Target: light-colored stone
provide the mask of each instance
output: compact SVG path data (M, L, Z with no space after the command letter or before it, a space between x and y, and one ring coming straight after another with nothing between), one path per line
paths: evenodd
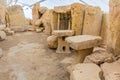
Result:
M58 40L57 36L53 35L51 37L50 35L47 39L48 47L51 48L57 48L58 44Z
M0 59L3 55L3 53L1 47L0 50Z
M66 38L66 41L69 43L70 47L76 50L80 50L90 48L97 46L101 44L101 39L102 41L101 37L97 36L87 35L82 35L78 36L74 36Z
M65 41L66 37L74 35L74 31L72 30L54 30L53 33L54 36L55 34L58 38L58 45L56 53L71 53L68 45Z
M69 73L70 71L70 80L101 80L102 76L102 70L99 68L100 67L95 64L91 63L86 63L88 64L84 63L82 64L78 64L71 66L67 67L68 71Z
M4 31L0 31L0 40L5 40L7 37L5 32Z
M45 29L44 33L45 32L47 34L51 34L52 30L52 26L51 28L52 24L51 26L51 20L52 10L47 10L42 16L40 19L36 20L35 25L38 27L36 28L44 27ZM41 25L42 25L42 26L41 27Z
M43 14L49 9L46 7L40 7L40 13Z
M35 3L32 9L32 16L33 20L36 20L40 18L39 11L40 13L40 3Z
M0 25L3 24L5 24L5 17L6 11L6 7L3 3L2 5L0 1Z
M60 6L54 7L54 11L57 13L67 13L71 11L71 6L69 5L67 6Z
M105 62L109 62L109 63L114 61L114 58L112 54L107 52L108 51L102 50L98 50L94 51L91 55L89 55L85 58L84 63L94 63L99 65L105 63Z
M10 24L10 28L15 31L23 31L27 30L27 24L28 26L27 21L25 18L23 10L21 6L17 5L14 6L11 6L7 8L7 14L9 15L9 19L10 23L8 24Z
M102 12L100 8L98 7L96 7L88 6L85 10L84 24L83 27L83 33L81 34L86 35L92 35L96 36L100 35L101 28L102 16Z
M59 36L70 36L74 35L74 31L72 30L55 30L51 33L54 35Z
M4 30L6 27L6 25L0 25L0 30Z
M109 38L107 42L109 43L107 44L108 46L109 51L110 51L116 55L120 55L120 21L119 23L120 19L120 0L110 0L110 25L109 32L110 30L109 35L110 33Z
M4 29L4 30L7 36L8 35L13 35L15 32L11 30L11 29L7 27L7 28Z
M112 63L105 63L101 65L101 67L104 73L104 76L105 80L120 80L120 60L117 61Z
M105 45L106 45L108 40L109 40L109 36L108 38L109 33L108 30L110 25L109 24L109 14L103 14L102 25L101 32L100 36L101 34L102 40L102 44Z
M82 34L83 23L84 21L83 22L84 18L84 14L85 6L79 3L75 3L71 5L71 10L72 24L72 30L76 31L75 32L75 35L79 35Z

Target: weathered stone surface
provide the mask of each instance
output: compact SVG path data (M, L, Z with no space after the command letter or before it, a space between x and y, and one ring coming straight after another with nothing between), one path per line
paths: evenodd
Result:
M40 7L40 13L43 14L49 9L46 7Z
M84 24L83 27L83 33L81 34L88 35L92 35L96 36L100 35L101 26L102 18L102 12L100 8L98 7L96 7L88 6L85 10Z
M62 6L54 7L54 11L57 13L66 13L71 11L71 6L69 5L67 6Z
M10 28L5 28L4 30L7 36L8 35L13 35L14 34L14 30L13 32Z
M74 31L72 30L54 30L52 34L58 36L70 36L74 35Z
M100 67L95 64L91 63L86 63L88 64L82 63L84 64L78 64L71 66L67 67L68 71L69 73L70 71L70 80L101 80L102 76L102 72L100 68L98 68Z
M90 48L97 46L101 44L101 39L102 41L101 37L97 36L85 35L81 35L79 36L75 36L66 38L66 41L69 43L70 47L76 50L80 50Z
M1 4L1 1L0 3L0 24L5 24L5 19L6 9L5 5Z
M94 51L91 55L89 55L85 58L84 63L94 63L99 65L104 63L105 62L113 62L114 60L113 55L104 50L98 50Z
M101 65L101 67L104 73L104 76L105 80L120 80L120 60L117 61L112 63L105 63Z
M23 10L21 6L17 5L13 6L11 6L7 8L7 14L9 15L9 19L10 23L8 24L10 24L10 28L15 31L23 31L27 29L27 20L25 18Z
M3 40L7 38L5 37L7 37L5 32L4 31L0 31L0 40Z
M6 25L0 25L0 30L4 30L6 27Z
M108 49L113 53L116 55L120 55L120 21L119 23L120 19L120 0L110 0L110 29L109 27L110 33L108 34L110 34L108 42Z
M51 37L50 35L47 39L48 47L51 48L57 48L58 44L58 40L57 36L53 35Z
M32 16L33 20L36 20L40 18L39 11L40 13L40 3L35 3L32 9Z
M1 47L0 50L0 59L3 55L3 53Z
M41 24L43 28L44 26L45 30L44 32L47 34L51 34L52 30L52 29L51 25L52 27L51 22L52 17L51 19L52 11L53 10L47 10L42 16L40 19L36 20L35 25L40 27L37 28L41 27Z
M77 3L75 3L71 5L71 10L72 24L72 30L76 31L75 32L75 35L79 35L82 34L83 23L84 21L83 22L84 14L85 6L81 4Z
M103 14L102 25L101 34L100 34L102 38L102 44L105 45L106 45L109 38L108 36L109 34L108 30L110 25L109 24L109 14Z

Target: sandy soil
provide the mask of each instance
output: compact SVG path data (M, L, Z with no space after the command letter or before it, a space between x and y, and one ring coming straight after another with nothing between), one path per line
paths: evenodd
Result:
M0 60L0 80L69 80L69 75L66 70L62 65L60 62L68 55L64 54L59 54L55 53L55 50L52 50L47 47L47 45L46 41L47 35L46 35L43 33L27 32L23 32L25 33L16 33L16 34L12 36L8 36L7 40L1 41L0 44L0 48L4 49L3 50L4 55L3 56Z

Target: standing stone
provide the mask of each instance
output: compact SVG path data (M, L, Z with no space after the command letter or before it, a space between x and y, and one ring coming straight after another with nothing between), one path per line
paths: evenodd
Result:
M41 4L38 3L34 4L34 5L32 9L32 16L33 20L36 20L40 18L39 12L40 10L40 5Z
M110 29L110 34L108 42L108 46L107 44L109 50L115 54L116 55L120 55L120 0L110 0L110 26L109 31Z
M72 30L76 31L75 32L75 35L79 35L82 34L83 22L84 14L85 6L81 4L77 3L75 3L71 5L71 10L72 24Z
M27 29L26 24L27 26L27 20L25 18L23 10L21 6L17 5L13 6L11 6L7 8L7 14L9 15L9 19L10 23L8 24L10 24L10 28L15 31L23 31Z
M120 80L120 60L117 61L112 63L105 63L101 65L101 67L104 73L104 76L105 80Z
M109 14L103 14L102 25L101 34L102 40L102 44L105 45L107 44L108 36L109 32L108 34L109 24Z
M98 7L96 7L88 6L85 11L84 25L83 28L83 35L92 35L96 36L100 35L101 26L102 18L102 12L100 8Z
M70 80L101 80L102 76L102 70L99 68L100 67L95 64L91 63L86 63L88 64L84 63L82 64L78 64L71 66L67 67L68 71L69 73L70 71Z

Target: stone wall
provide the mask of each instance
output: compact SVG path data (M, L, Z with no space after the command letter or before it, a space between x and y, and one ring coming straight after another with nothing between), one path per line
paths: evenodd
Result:
M84 14L85 6L81 4L77 3L75 3L71 5L71 9L72 23L72 31L73 29L75 31L75 35L79 35L82 34L83 23L84 19Z
M107 44L108 47L108 51L109 50L115 54L116 55L120 55L120 0L110 0L110 26L109 31L110 29L110 34L108 42L108 46Z
M89 6L85 9L85 15L83 29L83 33L81 34L86 35L93 35L97 36L100 35L101 26L102 18L102 12L100 8L99 7L95 7Z

